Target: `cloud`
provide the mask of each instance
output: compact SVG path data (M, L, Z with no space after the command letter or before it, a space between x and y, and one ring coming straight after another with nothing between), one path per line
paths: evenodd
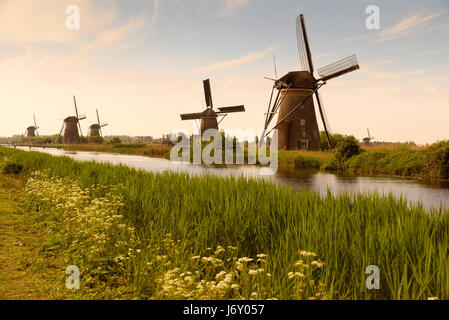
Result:
M377 39L370 41L373 42L378 42L395 39L406 36L419 31L422 32L428 32L435 29L434 28L428 29L422 29L429 26L429 22L434 19L442 15L443 11L438 13L427 15L420 13L416 13L399 21L396 25L386 28L380 32Z
M239 9L248 5L253 0L221 0L221 9L219 14L217 15L220 17L230 17L233 13Z
M341 42L347 42L352 40L356 38L359 34L358 33L353 35L352 35L342 40Z
M66 21L69 16L66 12L66 7L73 4L73 0L23 0L19 2L11 0L1 0L0 22L8 28L0 28L0 44L23 46L40 44L67 45L84 51L96 48L103 48L117 43L130 37L130 34L135 33L144 27L147 21L146 16L132 17L127 21L122 21L114 0L107 0L100 2L95 2L87 0L77 0L76 4L80 11L80 30L70 30L66 28ZM152 22L158 21L156 11Z
M151 23L152 26L155 26L158 20L159 16L159 10L160 0L154 0L153 3L154 11Z
M416 52L412 55L418 56L422 56L433 55L441 53L448 52L449 50L449 48L447 48L443 49L430 50L424 51Z
M274 46L272 46L267 49L262 51L250 53L238 58L217 63L201 68L195 72L200 73L208 71L217 70L236 66L249 63L260 59L268 55L273 52L274 48Z
M389 59L383 59L385 60L380 60L372 61L364 63L364 66L369 67L377 67L392 64L396 61L395 60Z

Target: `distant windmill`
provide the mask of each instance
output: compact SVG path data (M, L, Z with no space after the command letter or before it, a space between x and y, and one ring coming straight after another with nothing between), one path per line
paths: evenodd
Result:
M75 95L74 98L75 116L72 116L65 118L59 135L58 142L60 142L60 138L63 131L64 131L63 142L69 144L73 144L80 143L80 134L82 137L82 132L80 124L80 120L86 119L86 115L79 115Z
M309 44L303 15L301 14L296 20L298 48L301 65L303 71L295 71L291 72L279 79L270 79L275 81L273 88L265 119L264 132L262 136L261 143L274 129L278 129L278 143L279 149L283 149L292 150L296 149L321 150L321 144L318 126L313 100L314 94L316 99L326 135L329 148L333 148L330 138L330 127L326 116L321 97L318 91L329 80L350 72L359 69L357 56L353 55L317 70L319 78L315 78L311 52ZM277 124L270 130L267 129L276 114L278 114ZM276 88L278 91L273 103L274 92Z
M363 141L365 145L369 145L371 142L371 140L374 140L374 137L371 137L370 134L369 128L367 129L368 133L368 137L363 138Z
M181 114L181 120L201 120L201 136L207 129L217 129L218 131L218 126L221 122L227 115L229 113L244 112L245 110L244 105L230 107L226 107L218 108L219 111L217 113L213 108L213 104L210 84L210 80L208 79L203 81L205 96L206 103L207 107L204 111L199 113ZM222 119L217 123L217 116L222 116Z
M40 128L37 125L35 116L33 113L34 125L35 126L31 126L26 129L26 136L29 137L34 137L38 136L37 128L38 129Z
M89 132L88 136L91 137L99 137L103 135L102 132L101 128L109 125L107 124L109 123L101 123L100 120L98 109L96 109L97 119L97 123L93 124L89 127Z

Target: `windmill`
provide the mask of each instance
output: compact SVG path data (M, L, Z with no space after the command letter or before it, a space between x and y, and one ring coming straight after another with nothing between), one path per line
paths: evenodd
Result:
M374 140L374 137L371 137L370 134L369 128L367 129L368 133L368 137L366 137L362 139L365 145L370 145L371 140Z
M302 70L290 72L279 79L274 79L274 84L265 120L264 131L261 142L275 129L278 129L278 143L279 149L292 150L296 149L317 150L321 149L320 137L313 99L315 97L323 124L329 148L333 148L330 138L330 127L326 116L321 97L318 91L329 80L359 69L357 55L352 55L317 70L318 79L314 77L314 67L303 15L301 14L296 20L297 38L299 54ZM268 132L268 127L276 114L278 114L277 124ZM275 90L279 91L274 99Z
M86 119L86 115L79 115L78 112L76 100L75 95L74 98L75 116L72 116L65 118L59 135L58 142L60 142L60 138L63 131L64 131L63 140L64 143L73 144L80 143L80 134L82 137L82 132L80 124L80 120Z
M33 113L34 125L35 126L31 126L26 129L26 136L29 137L34 137L38 136L37 128L38 129L40 128L37 125L35 116Z
M102 136L102 132L101 128L109 125L107 124L109 123L101 123L100 120L98 109L96 109L97 119L97 123L92 124L89 128L89 132L88 136L91 137L98 137Z
M210 80L208 79L203 81L205 95L205 99L207 107L204 111L199 113L181 114L181 120L201 120L201 136L207 129L217 129L218 131L218 126L229 113L244 112L245 110L243 105L238 106L226 107L219 108L217 113L213 108L213 104L210 84ZM217 123L217 117L222 116L221 120Z

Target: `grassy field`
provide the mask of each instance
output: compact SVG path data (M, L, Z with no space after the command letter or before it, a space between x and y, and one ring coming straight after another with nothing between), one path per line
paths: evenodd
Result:
M170 299L408 299L449 298L449 213L445 208L428 210L419 205L408 206L406 200L365 194L329 194L323 199L318 194L306 191L296 191L264 181L243 178L197 177L172 173L154 174L106 164L76 162L68 158L4 148L0 148L0 157L4 167L10 162L24 167L19 176L25 183L23 201L24 210L39 220L49 236L44 248L63 258L67 264L80 266L82 274L82 290L110 287L122 298ZM376 264L380 269L380 290L367 290L365 268ZM128 284L132 286L132 292L118 289Z

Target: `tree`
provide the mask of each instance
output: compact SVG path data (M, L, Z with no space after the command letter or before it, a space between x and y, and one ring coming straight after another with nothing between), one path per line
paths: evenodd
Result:
M345 161L356 155L360 154L361 151L359 143L355 137L353 136L346 136L338 145L336 149L337 151L336 155L336 159L339 161Z

